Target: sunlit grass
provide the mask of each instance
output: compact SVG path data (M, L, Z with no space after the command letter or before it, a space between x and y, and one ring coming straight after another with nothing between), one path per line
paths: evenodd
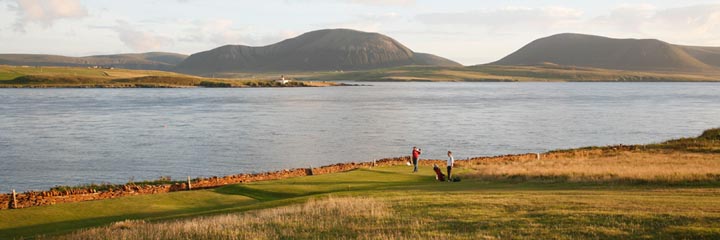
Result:
M246 212L157 222L135 221L122 221L103 227L79 231L72 234L49 239L325 239L495 239L518 238L551 239L585 239L589 238L614 239L643 238L720 238L720 202L718 189L686 189L682 188L653 190L629 188L613 189L574 188L557 185L486 185L479 183L460 185L447 183L430 187L426 186L415 190L391 190L368 192L348 192L314 198L305 203Z
M466 67L443 67L411 66L339 73L326 73L313 76L304 76L305 79L324 80L388 81L487 81L491 82L498 81L518 81L543 82L550 81L554 82L573 81L588 82L599 81L619 81L623 82L630 81L641 82L664 81L718 81L720 73L695 73L673 72L645 72L592 68L586 68L554 65L524 66L479 65Z
M232 195L214 192L210 190L200 190L198 191L180 192L126 197L106 200L69 203L12 210L6 210L0 211L0 239L11 239L18 236L31 236L42 233L59 233L68 232L82 227L97 226L127 219L146 219L176 216L203 212L216 209L244 206L258 202L254 199L241 195Z
M575 157L563 156L547 156L539 160L523 160L503 162L494 162L480 163L470 166L475 171L464 176L469 177L486 180L539 181L570 182L588 182L601 183L605 182L624 183L652 183L679 184L702 183L715 184L720 183L720 154L687 153L669 152L644 152L622 151L624 152L593 154Z
M131 88L140 87L144 88L185 87L296 87L319 86L333 86L335 83L310 82L294 81L284 84L272 80L246 79L212 78L206 78L169 72L144 70L114 69L100 69L76 67L28 67L6 66L0 65L0 87L11 88L19 87L50 88L64 87L71 88L95 87L102 88Z
M720 185L720 129L709 129L698 137L673 140L658 144L653 144L645 146L636 146L631 149L597 148L587 148L583 149L551 152L546 154L539 160L530 158L498 161L497 160L479 161L466 165L471 171L463 176L490 181L530 181L553 182L571 182L643 184L647 183L668 184L710 184L716 186Z
M311 200L306 203L269 209L259 210L236 214L226 214L208 217L203 217L185 220L151 223L133 220L117 222L106 227L85 230L56 239L268 239L291 238L349 238L353 239L374 236L378 236L379 233L368 228L373 225L382 225L386 223L397 226L390 221L386 221L391 213L389 209L384 202L368 198L330 198L319 200Z

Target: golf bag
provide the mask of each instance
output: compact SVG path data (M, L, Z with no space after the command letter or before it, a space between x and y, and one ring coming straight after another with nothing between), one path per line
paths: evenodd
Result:
M441 181L445 181L445 176L439 167L435 164L433 168L436 174L436 180Z

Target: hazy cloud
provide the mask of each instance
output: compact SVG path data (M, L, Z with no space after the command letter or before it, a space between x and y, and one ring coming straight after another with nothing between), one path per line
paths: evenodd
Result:
M510 7L491 9L472 10L464 12L445 12L420 14L415 17L418 21L427 25L440 26L449 29L457 29L458 25L481 28L493 33L508 34L552 34L560 32L577 32L616 37L631 37L656 38L671 42L693 42L720 43L720 4L700 5L675 8L659 8L651 4L622 4L608 12L593 16L587 16L582 11L571 8L561 7L546 7L536 8Z
M119 20L117 25L112 27L105 27L117 32L119 40L134 51L143 52L155 50L172 45L173 43L172 39L152 32L138 30L138 27L130 25L129 23Z
M347 3L363 5L374 6L408 6L417 4L416 0L339 0L341 1L335 0L283 0L287 3L299 3L324 2L343 3Z
M647 20L652 18L657 10L655 6L648 4L623 4L614 9L608 14L591 19L589 23L593 25L608 26L616 28L618 30L632 32L636 32L641 31L644 24L646 24Z
M697 37L707 34L716 38L720 36L720 4L716 5L702 5L687 7L666 9L657 12L653 18L657 22L656 24L668 27L674 30L684 30L695 35Z
M608 28L612 31L632 35L636 35L657 38L670 42L677 41L683 41L694 42L700 40L705 42L712 41L720 41L720 4L714 5L700 5L676 8L659 9L651 5L623 5L615 9L609 14L592 19L588 25L592 26Z
M256 46L261 45L267 45L292 37L297 36L297 32L288 31L284 31L273 33L260 33L251 27L239 27L235 26L234 21L226 19L216 19L205 21L195 21L189 24L190 27L185 30L187 34L179 39L180 41L191 42L197 42L210 43L214 45L239 44Z
M515 7L503 7L505 8L473 10L462 12L444 12L420 14L415 18L420 22L433 25L458 25L482 27L489 29L491 31L520 30L524 30L528 28L546 28L581 20L583 12L579 10L565 7L547 7L537 8Z
M351 20L341 22L331 23L327 25L319 26L317 27L322 28L345 28L363 31L374 32L378 32L382 31L383 26L386 26L393 22L395 22L403 18L400 15L394 12L389 12L387 13L381 13L361 14L355 15L353 19Z
M349 0L350 2L358 4L377 5L412 5L416 3L416 1L414 0Z
M12 4L7 5L9 10L16 12L17 19L14 25L14 30L24 32L27 24L32 23L37 23L44 27L48 27L52 25L55 20L66 19L81 18L88 15L87 9L77 0L17 0Z

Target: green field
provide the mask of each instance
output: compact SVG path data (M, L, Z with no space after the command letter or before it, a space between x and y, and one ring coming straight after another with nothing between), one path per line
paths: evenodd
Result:
M162 71L117 69L105 69L74 67L43 67L9 66L0 65L0 88L55 88L59 87L76 88L169 88L196 87L290 87L313 86L328 86L333 84L294 81L284 85L268 79L240 79L218 78L207 78Z
M0 87L98 87L121 88L144 87L276 87L280 85L272 80L284 75L304 82L293 82L289 86L327 86L332 84L323 82L344 81L456 81L479 82L597 82L609 81L630 82L686 81L691 82L709 82L720 81L720 73L706 72L685 73L669 72L641 72L588 68L581 68L553 65L531 66L512 66L482 65L466 67L445 67L411 66L362 71L340 72L231 73L218 73L203 77L160 71L117 69L101 69L77 67L46 67L6 66L0 65Z
M71 239L177 239L316 238L353 239L357 238L406 239L451 238L463 239L494 238L572 239L583 238L617 239L666 238L720 239L720 129L712 129L697 137L627 148L599 147L548 152L541 161L506 158L489 158L460 166L456 170L461 182L436 182L430 167L422 167L419 173L412 173L409 166L378 167L339 173L233 185L214 189L128 197L123 198L0 211L0 239L32 237Z

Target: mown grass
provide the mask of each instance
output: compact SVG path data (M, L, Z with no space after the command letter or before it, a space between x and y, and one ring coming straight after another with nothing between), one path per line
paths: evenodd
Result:
M200 191L178 192L163 194L135 196L106 200L60 204L48 206L4 211L0 212L0 239L10 239L21 236L29 237L41 233L62 233L71 231L78 228L106 224L127 219L147 219L201 212L219 208L252 203L256 200L240 195L228 195L205 190Z
M436 182L429 167L422 167L419 173L411 173L410 167L401 166L360 169L348 172L226 186L216 189L141 196L4 211L0 211L0 239L41 235L45 238L76 239L314 239L318 238L347 239L492 239L501 238L562 239L624 239L669 238L720 239L720 180L716 176L720 175L720 154L711 150L720 145L714 128L705 132L701 137L676 140L663 143L627 148L590 148L552 152L554 157L523 161L490 161L486 164L458 166L456 174L464 177L460 183ZM526 177L507 178L514 175Z
M523 183L519 184L495 184L484 182L460 183L430 183L401 190L393 188L359 191L350 191L321 195L306 202L272 208L165 221L122 221L104 227L82 230L56 239L319 239L493 239L516 238L549 239L614 239L675 238L712 239L720 236L720 207L719 190L713 188L699 189L690 188L652 189L627 187L607 189L584 186L571 186Z

